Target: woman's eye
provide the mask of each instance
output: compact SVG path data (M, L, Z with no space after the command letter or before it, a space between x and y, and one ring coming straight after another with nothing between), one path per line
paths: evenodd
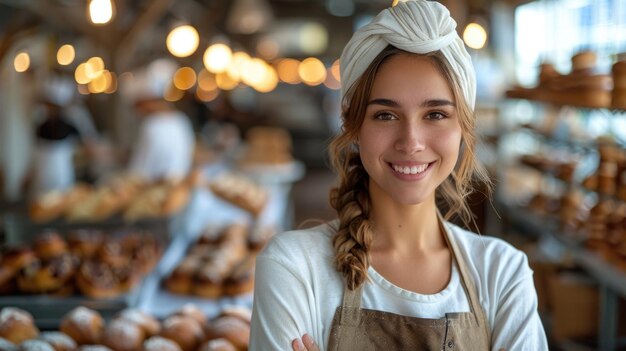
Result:
M375 118L379 120L392 120L397 118L393 115L393 114L385 112L382 112L375 115Z
M446 118L448 117L444 114L440 112L432 112L427 115L427 119L432 120L441 120Z

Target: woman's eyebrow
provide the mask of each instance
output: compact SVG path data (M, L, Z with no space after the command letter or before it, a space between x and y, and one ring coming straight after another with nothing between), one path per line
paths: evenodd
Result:
M379 98L369 101L367 105L381 105L391 107L397 107L401 106L395 101L388 99L382 98Z
M420 105L423 107L434 107L449 106L456 107L455 103L449 100L445 99L431 99L425 101ZM368 106L371 105L379 105L391 107L400 107L399 103L393 100L384 98L378 98L372 100L368 102Z
M434 99L430 100L427 100L422 103L422 107L434 107L449 106L456 107L455 103L449 100L445 99Z

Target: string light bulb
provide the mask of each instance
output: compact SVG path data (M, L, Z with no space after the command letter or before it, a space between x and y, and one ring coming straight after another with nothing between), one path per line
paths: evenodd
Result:
M466 45L471 48L477 50L481 49L485 46L487 39L487 33L483 26L475 22L472 22L467 25L463 33L463 39Z
M168 34L166 41L166 46L171 54L177 57L187 57L193 54L197 50L199 43L199 35L197 31L193 26L187 25L183 25L175 28Z
M210 46L205 52L203 56L203 62L205 67L209 72L216 73L221 73L227 69L232 59L232 50L226 45L221 43L217 43Z
M114 16L115 10L114 3L110 0L90 0L88 8L88 16L91 22L96 25L103 25L111 21Z
M15 56L14 61L14 67L17 72L25 72L30 66L30 57L28 53L24 52L20 52Z
M69 44L65 44L60 47L57 52L57 61L59 64L64 66L69 65L74 61L75 57L75 50L73 46Z

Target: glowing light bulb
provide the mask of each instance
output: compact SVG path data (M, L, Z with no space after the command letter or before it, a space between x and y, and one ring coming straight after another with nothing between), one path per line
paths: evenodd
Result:
M113 3L109 0L91 0L89 4L89 17L92 23L98 25L102 25L108 23L112 19L114 14L114 10Z
M469 23L466 27L463 33L463 40L467 46L473 49L481 49L484 47L487 40L487 33L485 29L481 25L477 23Z
M323 63L319 59L311 57L306 59L301 62L298 68L298 72L300 77L305 84L313 86L321 84L326 78L326 69Z
M60 47L57 52L57 62L61 65L68 65L72 63L74 61L75 57L75 50L73 46L68 44L67 44Z
M215 73L219 73L225 71L228 67L232 59L232 50L227 45L223 44L215 44L208 47L203 56L203 61L204 65L209 72Z
M17 54L14 60L14 67L17 72L25 72L30 66L30 57L28 53L24 52L19 52L21 53Z
M171 54L177 57L187 57L193 54L197 50L199 43L199 36L197 30L193 27L189 25L183 25L173 29L167 36L166 43L168 49Z

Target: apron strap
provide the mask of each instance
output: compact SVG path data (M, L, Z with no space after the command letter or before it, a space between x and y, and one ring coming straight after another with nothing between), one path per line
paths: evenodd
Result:
M360 307L363 287L367 282L363 282L359 287L354 290L350 290L346 285L344 288L344 292L340 318L341 324L358 325L360 320Z
M450 234L440 213L437 211L440 227L448 244L451 249L454 259L457 263L461 277L461 282L469 301L469 306L477 325L484 324L482 329L485 330L487 339L490 343L491 338L490 334L490 330L484 309L481 307L476 287L472 278L468 270L468 267L464 258L461 254L455 239L453 235Z

